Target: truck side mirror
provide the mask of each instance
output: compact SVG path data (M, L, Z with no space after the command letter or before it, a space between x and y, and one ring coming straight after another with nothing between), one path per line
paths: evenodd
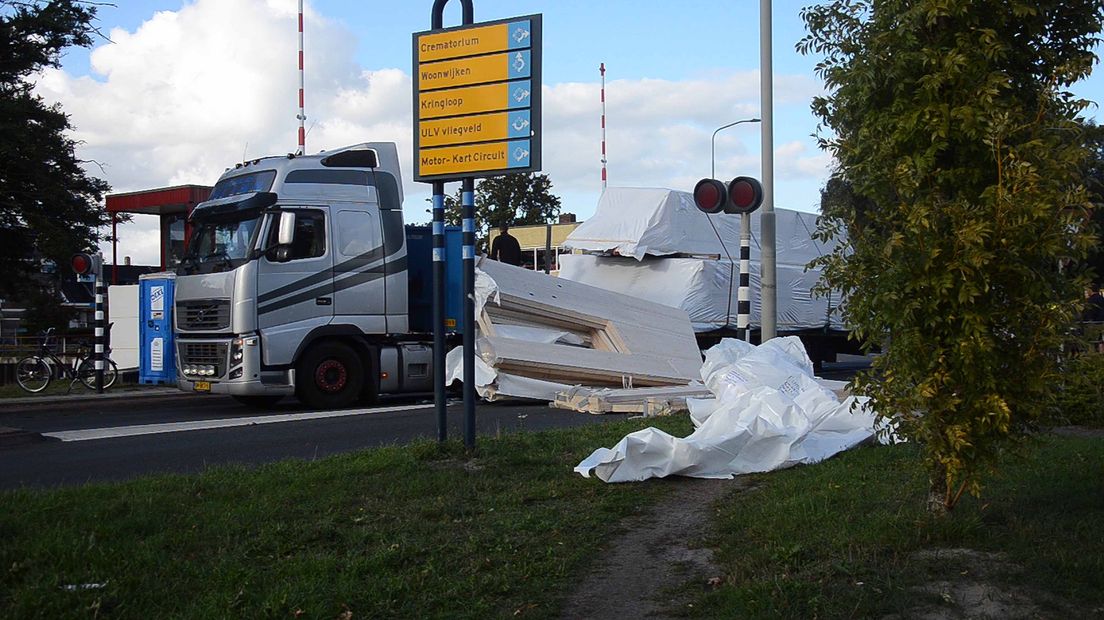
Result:
M292 244L294 238L295 226L295 213L291 211L281 211L278 227L277 244L281 246L287 246Z
M291 246L294 240L295 226L296 217L294 212L290 211L283 211L280 214L277 224L275 243L265 248L263 252L271 262L286 262L290 260L291 252Z

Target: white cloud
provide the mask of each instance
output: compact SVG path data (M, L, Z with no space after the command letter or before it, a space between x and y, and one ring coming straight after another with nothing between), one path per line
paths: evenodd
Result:
M134 31L112 30L109 43L96 48L90 57L94 77L76 77L56 69L42 74L37 92L70 112L82 158L103 163L105 176L116 193L186 183L211 184L226 167L242 159L289 152L297 148L296 0L197 0L174 12L158 12ZM607 135L610 184L689 188L710 170L710 137L718 124L759 115L758 71L732 71L689 80L615 80L607 83ZM306 101L309 153L368 140L397 142L402 159L408 220L423 221L428 185L412 183L411 79L408 68L361 68L353 61L357 39L346 25L313 13L308 4ZM584 217L590 215L600 189L600 114L599 83L546 84L543 89L543 170L551 176L556 191L572 197L570 207ZM756 174L759 169L759 126L750 124L729 129L717 136L717 175ZM778 179L813 181L825 178L828 160L810 139L780 145L776 158ZM131 255L137 263L157 263L157 227L138 223L120 226L120 255ZM810 77L777 75L775 82L776 115L788 108L804 110L820 88ZM775 191L783 205L784 187Z

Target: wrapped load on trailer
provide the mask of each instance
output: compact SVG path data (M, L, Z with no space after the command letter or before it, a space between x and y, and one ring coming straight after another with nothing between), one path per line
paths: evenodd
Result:
M560 277L589 285L642 298L686 310L702 344L712 344L716 338L736 332L738 303L740 215L709 215L698 210L690 193L660 188L607 188L599 201L596 214L570 233L564 245L579 253L561 256ZM831 252L835 245L814 239L817 214L776 208L777 331L781 335L801 335L814 362L833 359L836 352L856 352L835 309L840 300L838 294L819 297L812 292L821 274L805 268L811 260ZM750 280L752 339L757 341L761 315L759 217L752 215Z

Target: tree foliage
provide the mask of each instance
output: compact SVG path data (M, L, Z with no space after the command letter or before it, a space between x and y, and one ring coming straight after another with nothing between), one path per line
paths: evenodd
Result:
M879 415L896 424L899 432L925 446L935 500L949 510L966 488L977 494L982 476L1011 439L1022 436L1043 411L1056 369L1056 352L1077 313L1084 279L1078 269L1095 239L1081 223L1089 206L1083 175L1087 154L1077 114L1086 107L1067 88L1090 73L1104 6L1097 0L839 0L802 11L809 34L798 44L799 51L823 56L816 69L830 91L811 106L821 122L819 141L839 164L823 195L820 237L841 239L837 251L815 262L824 272L824 285L845 292L844 318L867 344L888 344L870 372L857 379L855 389L870 396Z
M490 229L498 227L504 223L512 226L553 223L561 210L561 199L552 193L552 183L547 174L533 174L515 173L483 179L476 184L474 198L477 232L480 247L484 249ZM460 190L454 196L446 196L446 224L461 225Z
M1104 127L1091 122L1085 124L1082 133L1084 144L1090 153L1083 172L1089 199L1093 206L1091 220L1098 237L1104 229ZM1098 244L1091 249L1086 264L1091 270L1093 280L1092 287L1098 290L1104 286L1104 247Z
M0 280L0 295L28 295L27 289L33 282L28 276L37 269L35 257L66 265L71 252L94 248L100 237L99 229L109 221L100 202L109 184L86 173L74 152L76 142L68 135L73 127L59 105L49 105L33 91L35 79L44 68L60 66L61 51L70 46L91 46L96 7L70 0L45 2L0 0L0 111L0 162L0 227L19 242L0 243L0 268L6 276Z

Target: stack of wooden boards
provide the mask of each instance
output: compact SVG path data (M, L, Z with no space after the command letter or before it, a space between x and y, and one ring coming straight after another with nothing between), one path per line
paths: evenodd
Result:
M485 259L478 267L496 282L497 294L484 304L477 317L480 334L478 355L498 372L574 386L630 388L656 386L684 386L700 379L702 359L687 313L682 310ZM503 336L496 327L504 325L547 328L571 333L582 346L554 343L542 343Z

